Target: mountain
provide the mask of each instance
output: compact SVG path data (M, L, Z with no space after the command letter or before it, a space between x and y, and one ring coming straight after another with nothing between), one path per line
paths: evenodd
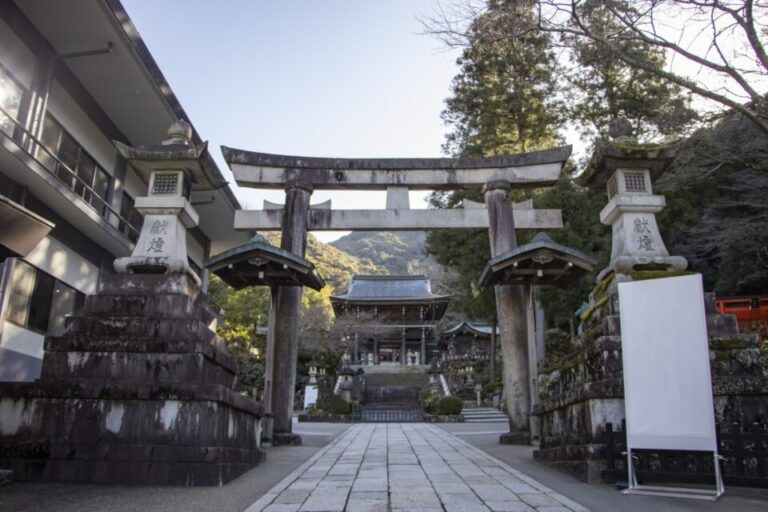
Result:
M375 264L384 267L391 274L426 274L433 279L439 278L442 272L438 265L431 257L427 256L425 250L426 232L353 232L331 243L335 247L361 260L369 260Z
M388 270L384 266L375 264L368 259L354 257L332 245L323 243L317 240L310 234L307 239L307 249L306 258L314 265L329 287L331 294L341 294L345 293L352 275L357 274L366 274L370 275L387 274ZM278 247L280 243L280 232L271 232L265 235L269 243Z

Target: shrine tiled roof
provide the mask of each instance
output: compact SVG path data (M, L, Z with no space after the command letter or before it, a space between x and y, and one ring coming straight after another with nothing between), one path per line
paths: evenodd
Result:
M429 301L436 300L447 300L451 297L447 295L440 295L432 293L430 283L425 275L356 275L353 276L346 294L332 297L332 299L343 301L380 302L413 301L425 300Z
M468 321L462 321L451 328L444 331L443 335L452 335L459 334L463 331L480 336L486 336L490 337L492 333L492 328L489 324L466 322ZM495 332L498 336L498 327Z

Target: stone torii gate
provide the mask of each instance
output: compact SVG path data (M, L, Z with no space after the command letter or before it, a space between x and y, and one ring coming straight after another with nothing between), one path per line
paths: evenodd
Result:
M300 157L260 153L222 147L224 157L240 186L269 189L285 189L286 206L272 204L261 210L242 210L235 213L235 228L243 230L282 230L281 247L301 257L305 256L307 232L315 230L353 230L370 231L456 229L489 229L492 258L517 247L515 229L550 229L562 227L561 210L514 209L509 199L509 189L549 186L555 183L571 150L569 146L542 151L491 158L383 159L347 159ZM529 376L525 302L520 285L501 285L495 287L497 309L504 362L504 375L511 434L526 442L529 438ZM272 398L274 406L274 439L300 443L291 432L293 394L296 376L297 333L295 324L300 310L301 287L279 286L275 298L275 361L281 361L281 371L276 373ZM382 210L333 210L327 203L317 208L310 207L310 196L314 190L387 190L387 208ZM458 190L483 189L486 205L468 204L462 209L413 210L409 208L408 190Z

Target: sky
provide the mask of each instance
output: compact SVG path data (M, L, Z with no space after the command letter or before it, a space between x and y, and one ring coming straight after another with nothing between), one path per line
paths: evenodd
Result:
M226 177L232 178L219 150L220 145L261 152L308 156L351 157L439 157L446 129L439 117L456 71L457 50L446 51L437 40L423 34L417 16L430 13L436 0L326 1L295 0L277 1L253 0L122 0L128 13L201 137L209 142L210 150ZM316 191L312 198L312 204L331 199L335 208L355 209L385 208L384 192L346 192ZM261 209L263 199L283 203L283 192L239 188L231 181L243 208ZM411 193L411 208L424 208L424 192ZM314 235L324 241L331 241L342 233L322 232Z

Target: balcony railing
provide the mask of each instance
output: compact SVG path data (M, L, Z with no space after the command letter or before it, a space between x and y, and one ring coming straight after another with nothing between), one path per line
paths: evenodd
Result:
M21 137L11 137L28 155L36 161L53 176L65 185L82 199L83 203L87 205L113 226L126 238L135 243L139 235L139 230L132 225L88 184L79 177L77 173L73 170L20 123L4 108L0 105L0 112L16 126L16 134ZM57 163L52 170L42 162L36 156L41 149ZM68 183L58 175L63 171L72 179ZM79 194L75 189L82 190ZM83 196L88 195L88 200Z

